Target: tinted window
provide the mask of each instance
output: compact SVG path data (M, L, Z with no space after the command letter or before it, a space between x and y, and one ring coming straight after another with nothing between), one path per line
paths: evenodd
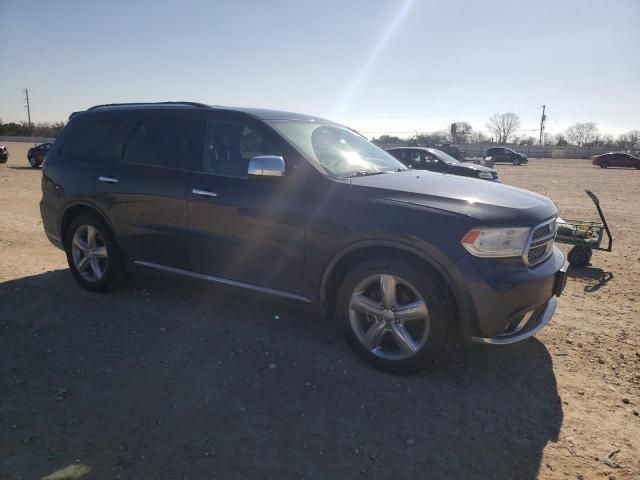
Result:
M90 120L79 124L73 128L60 151L62 154L75 155L94 155L99 153L105 146L124 122L124 119L118 118L107 118L109 119Z
M204 124L203 119L183 116L171 117L158 116L142 119L131 134L125 143L122 160L126 162L137 163L174 168L191 168L200 156Z
M278 148L264 134L249 126L237 121L211 121L207 130L203 170L229 176L248 177L248 167L250 159L256 156L267 155L284 156L282 149Z

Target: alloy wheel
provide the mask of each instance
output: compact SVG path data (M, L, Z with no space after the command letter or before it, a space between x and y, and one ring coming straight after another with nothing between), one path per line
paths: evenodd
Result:
M107 268L108 256L107 248L104 239L98 230L94 227L90 225L80 225L75 232L72 241L72 256L74 264L77 270L83 278L90 282L99 282L104 276Z
M389 360L404 360L418 353L424 345L429 335L430 325L430 317L428 308L424 300L415 287L405 279L393 274L378 274L368 276L357 285L351 295L349 303L349 319L351 327L357 339L363 347L378 357Z

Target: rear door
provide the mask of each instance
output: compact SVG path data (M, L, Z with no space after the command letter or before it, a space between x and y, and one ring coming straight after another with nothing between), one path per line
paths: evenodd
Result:
M190 169L201 155L204 126L204 119L201 113L177 112L151 112L132 119L127 133L122 139L118 159L110 165L102 169L98 177L97 198L113 223L130 260L186 269L189 265L187 211L187 187Z
M305 166L296 153L277 135L260 122L244 115L218 113L210 116L207 122L204 151L201 163L191 176L189 186L189 226L191 230L191 269L198 273L253 285L300 293L302 286L304 255L306 212L306 191L296 170ZM248 176L249 159L260 155L275 155L284 157L287 172L281 177Z

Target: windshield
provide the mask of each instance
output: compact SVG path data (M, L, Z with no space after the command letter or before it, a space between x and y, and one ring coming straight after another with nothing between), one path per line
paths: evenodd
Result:
M280 133L309 159L336 176L350 176L360 174L371 174L407 170L405 166L389 154L358 134L344 127L333 125L321 125L312 122L294 121L273 121L268 123Z
M436 149L428 149L429 152L440 160L448 164L454 165L455 164L459 164L460 162L453 157L446 153L440 150Z

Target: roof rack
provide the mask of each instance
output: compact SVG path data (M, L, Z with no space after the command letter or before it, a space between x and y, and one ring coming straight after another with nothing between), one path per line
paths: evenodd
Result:
M188 106L200 108L209 108L210 106L206 104L197 102L183 101L167 101L163 102L143 102L121 103L102 104L93 106L86 110L96 110L104 108L116 107L139 106L161 106L165 105L170 106Z

